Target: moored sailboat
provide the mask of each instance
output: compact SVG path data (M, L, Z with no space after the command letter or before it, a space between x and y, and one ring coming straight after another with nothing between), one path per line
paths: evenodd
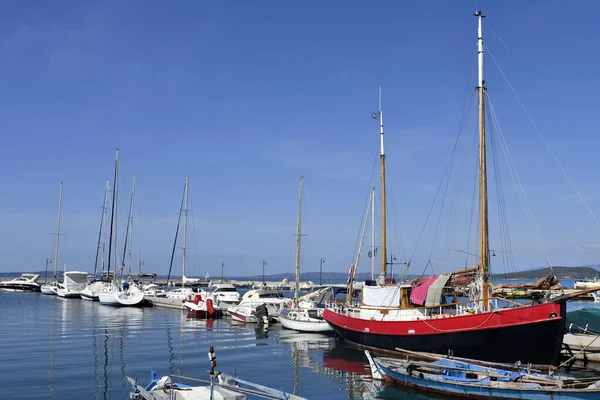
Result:
M509 307L502 308L498 306L498 299L492 298L489 280L489 259L486 148L484 99L486 91L483 75L483 61L482 14L478 11L478 37L477 46L479 66L478 72L479 122L479 261L475 268L429 278L420 285L403 284L399 285L387 284L386 213L384 130L381 106L376 116L380 124L380 146L382 214L381 275L375 286L364 286L360 305L352 303L352 290L348 292L350 301L344 304L332 304L324 311L324 317L339 335L347 341L363 347L390 350L397 348L446 354L450 351L456 356L489 361L510 362L520 361L541 364L556 364L559 359L565 324L566 304L564 298L535 305L521 305L514 303ZM475 276L468 301L461 303L445 304L441 302L444 286L454 276L467 273Z
M105 254L105 248L106 242L103 238L105 239L106 229L106 222L107 216L110 186L108 178L105 183L105 187L101 218L96 250L93 278L80 293L82 299L93 301L99 301L99 297L98 293L103 290L105 286L110 284L104 280ZM102 263L101 274L101 279L97 280L98 260L100 255L102 256L101 263ZM102 239L104 243L100 243Z
M333 331L327 322L323 319L322 314L323 309L313 307L311 303L307 303L306 307L300 307L299 299L300 285L300 250L302 233L301 232L302 202L303 176L301 176L300 181L297 230L296 237L295 283L293 306L290 310L286 309L282 310L279 317L281 324L284 328L307 332L320 332Z
M101 304L120 307L123 306L141 306L144 300L144 292L135 285L125 280L119 284L119 277L122 272L122 268L118 274L115 267L113 279L111 284L104 286L98 294L98 297ZM108 255L107 273L110 277L110 272L111 260L117 261L116 250L116 225L115 221L117 213L117 196L119 161L119 151L118 148L116 152L115 169L115 176L113 184L113 191ZM127 237L124 248L124 255L127 247ZM134 187L132 193L135 189L135 175L134 178Z
M61 220L62 199L63 191L63 181L60 185L59 197L59 201L57 223L57 227L55 241L55 246L53 262L53 276L51 281L41 286L40 290L42 294L49 295L57 295L57 290L59 284L57 274L57 268L59 249L60 224Z

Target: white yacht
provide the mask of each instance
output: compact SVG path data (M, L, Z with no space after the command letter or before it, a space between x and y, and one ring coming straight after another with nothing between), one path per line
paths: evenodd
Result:
M166 297L179 300L192 300L196 294L202 294L202 288L196 287L184 287L180 288L177 288L166 292Z
M217 283L206 289L201 291L203 298L211 297L215 303L216 306L220 308L223 312L227 311L229 307L237 305L240 303L241 297L235 286L233 284L225 283Z
M20 277L11 280L5 281L0 282L0 290L12 292L31 291L40 292L40 285L36 282L39 278L38 274L23 273Z
M167 292L158 285L153 283L142 286L143 287L144 295L148 297L167 297Z
M58 280L53 280L49 283L47 283L41 286L41 293L47 295L57 295L57 290L59 286L59 284Z
M240 304L236 306L231 306L228 310L233 319L245 322L257 322L255 318L249 318L254 315L254 313L257 307L264 305L268 312L268 318L278 320L280 312L291 305L291 299L284 297L280 290L259 289L256 290L250 290L243 295Z

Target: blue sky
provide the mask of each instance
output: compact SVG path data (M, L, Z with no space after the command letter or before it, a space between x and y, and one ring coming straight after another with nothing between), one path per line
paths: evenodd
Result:
M67 262L70 269L92 270L105 179L112 178L115 147L121 150L119 242L122 238L133 172L137 174L136 208L133 243L135 265L140 253L148 271L167 272L185 176L190 175L194 228L190 240L193 275L220 275L220 262L226 262L226 274L249 275L262 273L262 260L267 260L267 273L293 272L299 174L305 174L303 271L318 270L320 257L325 257L325 271L345 272L353 258L364 205L371 183L378 142L378 125L368 114L376 110L378 85L383 85L389 180L402 241L390 243L399 260L410 259L454 143L466 99L472 99L474 83L470 78L476 51L476 8L485 10L484 35L488 47L556 155L593 211L600 214L597 94L599 90L597 46L600 30L594 18L600 7L595 1L579 2L576 8L560 1L501 2L377 2L185 1L173 3L126 1L14 2L5 4L0 19L0 119L2 123L0 158L3 180L0 196L0 271L43 270L45 259L52 256L59 183L64 180L64 193L60 263ZM552 265L599 263L600 231L550 155L487 53L485 65L488 90ZM544 257L520 204L509 175L504 171L505 197L517 269L544 264ZM456 244L469 233L447 239L448 228L441 224L434 246L431 221L412 259L412 273L420 273L430 258L437 262L434 271L452 270L464 260L465 244ZM492 226L492 249L501 245ZM371 270L365 256L359 270ZM468 232L464 219L456 227ZM465 124L472 133L472 116Z

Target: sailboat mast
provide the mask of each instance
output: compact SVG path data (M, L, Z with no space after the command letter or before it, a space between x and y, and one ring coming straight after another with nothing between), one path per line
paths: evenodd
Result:
M387 248L386 209L386 197L385 174L385 163L384 140L384 127L383 122L381 86L379 87L379 108L378 117L380 124L380 147L381 153L380 157L381 165L381 191L382 215L381 260L381 275L385 282L387 266Z
M299 293L300 283L299 285L300 277L300 259L301 237L301 226L302 204L302 197L303 181L304 177L300 175L299 194L298 213L296 247L295 273L295 282L294 305L297 309L298 305L299 299Z
M62 198L63 194L63 182L60 183L59 200L58 213L56 234L55 245L54 258L53 263L54 277L56 280L57 272L57 266L59 250L60 223L61 219Z
M481 280L481 288L483 303L483 309L487 310L489 306L489 285L488 281L489 271L489 244L487 182L486 147L485 124L485 108L484 100L486 87L483 74L484 46L482 32L482 20L485 16L481 11L477 11L475 15L478 19L478 39L477 43L478 59L478 85L477 89L479 97L479 197L480 219L480 263L478 272Z
M189 184L189 176L186 176L185 185L185 192L184 215L184 227L183 238L182 261L182 286L184 286L186 263L187 238L187 228L188 206Z
M98 264L98 260L101 246L102 234L104 226L104 222L105 210L107 202L107 187L105 187L105 191L102 209L102 213L101 218L99 231L97 244L95 260L93 276L95 277L97 272ZM104 255L103 253L102 256Z
M113 251L113 238L117 239L116 238L116 229L114 221L116 216L117 204L117 191L118 171L118 167L119 149L116 149L115 169L113 185L113 191L111 211L110 229L109 238L108 258L107 273L107 278L110 279L110 275L111 259L112 257L113 262L116 263L116 257L117 253L116 248L116 240L114 241L115 245ZM117 271L115 266L115 270L113 273Z
M110 180L106 179L105 188L105 197L103 211L103 222L102 220L103 229L102 257L102 274L105 270L105 261L106 253L105 255L106 245L106 236L107 232L106 225L108 213L108 201L110 190L110 186L109 181Z
M375 215L374 211L375 203L375 187L373 187L371 194L371 280L375 279L374 278L375 258Z
M128 263L128 274L131 275L132 253L132 246L133 224L134 220L133 217L134 213L135 195L136 175L134 172L133 176L133 180L131 200L130 217L129 215L130 220L129 235L129 240Z

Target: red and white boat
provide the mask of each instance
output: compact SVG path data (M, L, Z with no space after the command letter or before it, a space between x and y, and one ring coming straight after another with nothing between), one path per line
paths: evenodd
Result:
M182 307L188 311L188 315L197 318L205 319L212 318L220 318L223 314L221 310L214 302L210 297L203 299L201 294L195 294L193 301L189 301L183 302Z
M488 219L484 100L486 91L483 76L483 63L482 14L478 11L478 38L477 47L479 63L478 77L479 119L479 239L478 266L470 269L428 278L417 285L412 284L392 285L387 274L385 183L385 164L383 120L381 108L373 117L380 121L382 208L382 243L381 247L382 273L376 284L363 286L360 304L352 301L352 289L345 304L331 303L322 315L340 337L351 343L367 348L393 350L397 348L446 354L451 353L455 356L497 362L517 362L544 364L558 364L565 326L566 308L565 300L558 299L535 305L524 305L501 301L492 297L489 273ZM469 300L461 303L455 296L452 304L445 304L444 290L448 288L448 280L461 275L471 274L472 281L469 285ZM355 267L351 267L350 284L352 288Z

